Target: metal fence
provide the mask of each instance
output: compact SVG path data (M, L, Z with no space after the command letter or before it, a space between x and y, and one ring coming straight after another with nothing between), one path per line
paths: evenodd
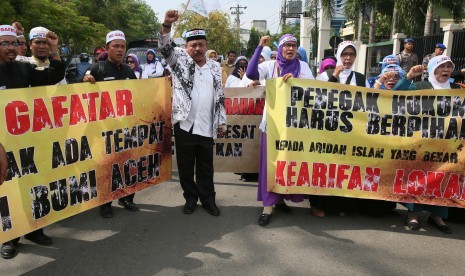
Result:
M393 42L383 42L385 43L380 43L368 45L367 48L365 72L366 77L369 78L380 74L381 70L380 62L382 61L385 56L392 54L393 48Z
M455 65L455 70L459 70L463 68L465 68L465 30L461 30L463 31L457 31L453 33L453 40L451 52L451 58Z
M438 43L443 43L444 34L438 34L434 35L417 37L413 37L414 41L414 51L417 55L419 64L422 64L423 59L426 55L431 54L433 53L435 49L435 45ZM404 47L402 42L400 51L403 51Z

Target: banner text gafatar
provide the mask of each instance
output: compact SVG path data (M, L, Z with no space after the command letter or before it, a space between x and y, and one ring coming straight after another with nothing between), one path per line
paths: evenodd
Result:
M109 118L132 116L133 112L132 92L129 90L115 90L115 96L116 100L114 104L108 91L86 93L82 94L73 94L69 96L57 96L49 98L34 98L32 105L20 100L11 101L5 105L5 119L8 132L13 135L20 135L30 131L32 126L32 132L42 131L44 129L51 129L65 127L63 122L65 116L69 117L65 124L71 126L80 123L99 121Z

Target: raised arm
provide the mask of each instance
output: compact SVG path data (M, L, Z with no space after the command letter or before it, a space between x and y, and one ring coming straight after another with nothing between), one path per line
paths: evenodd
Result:
M416 85L411 81L416 77L422 75L423 71L424 71L425 67L421 65L415 65L417 66L413 66L410 70L404 77L400 79L396 85L391 89L394 90L416 90Z
M164 20L162 24L161 32L159 40L159 46L160 50L166 61L172 67L177 61L177 57L175 53L174 48L171 43L170 35L172 24L178 20L179 16L177 10L168 10L165 14Z
M267 44L271 37L267 36L262 36L260 42L255 51L249 63L247 68L246 75L250 80L259 80L260 78L258 67L260 57L263 47Z

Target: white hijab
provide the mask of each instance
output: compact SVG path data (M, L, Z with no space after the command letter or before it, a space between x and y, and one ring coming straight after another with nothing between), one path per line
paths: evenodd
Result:
M429 63L428 64L428 70L427 68L429 75L428 80L432 85L434 89L449 89L451 88L450 83L448 80L446 82L442 83L438 82L434 73L434 72L439 65L449 62L452 63L453 67L452 71L454 70L455 66L455 65L448 56L444 55L439 55L430 59Z
M343 65L341 55L344 49L350 46L354 48L356 55L357 53L357 49L355 43L352 41L342 41L338 46L337 52L336 55L337 63L336 61L336 66L341 65ZM354 67L353 63L350 69L344 69L339 75L339 82L344 84L345 82L346 84L347 79L352 72L353 70L353 65ZM356 79L354 75L353 75L351 80L351 84L356 85Z

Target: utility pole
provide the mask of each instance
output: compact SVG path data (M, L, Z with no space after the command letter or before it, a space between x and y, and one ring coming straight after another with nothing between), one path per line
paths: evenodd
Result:
M281 14L280 12L281 20L281 26L284 26L286 23L287 16L286 18L287 12L287 5L286 0L284 0L282 1L281 10Z
M234 10L230 13L233 15L236 15L236 37L238 45L238 53L241 53L241 49L240 34L240 15L244 13L240 10L242 9L246 9L248 7L242 6L239 5L239 4L235 7L230 7L230 10Z

